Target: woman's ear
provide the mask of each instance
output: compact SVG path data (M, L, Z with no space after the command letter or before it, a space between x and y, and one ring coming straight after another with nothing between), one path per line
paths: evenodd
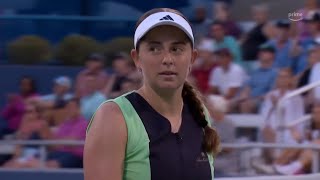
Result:
M140 67L139 57L138 52L136 49L132 49L130 55L131 53L131 58L132 58L134 62L136 67L139 69Z
M198 51L195 49L193 49L191 59L191 64L195 64L194 63L198 56Z

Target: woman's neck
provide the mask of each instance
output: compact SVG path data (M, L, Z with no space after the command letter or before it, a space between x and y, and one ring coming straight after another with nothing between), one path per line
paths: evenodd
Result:
M182 93L182 88L173 92L169 92L169 93L157 91L150 87L145 85L137 91L140 95L144 97L149 104L157 111L161 114L166 117L173 117L180 116L182 111L183 105L183 101L181 93Z

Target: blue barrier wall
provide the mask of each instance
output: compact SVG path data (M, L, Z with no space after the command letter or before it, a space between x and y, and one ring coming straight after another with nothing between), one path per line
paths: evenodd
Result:
M73 81L73 85L77 75L84 67L78 67L56 66L33 66L11 65L0 65L0 110L5 105L6 97L7 93L13 93L19 91L19 82L22 76L27 75L32 77L36 81L37 85L38 93L41 94L47 94L52 92L53 82L54 78L61 76L66 76L70 77ZM106 71L109 75L113 70L106 68Z
M154 0L147 4L145 0L138 0L134 1L128 0L119 0L115 1L109 0L57 0L53 1L35 0L25 0L23 4L18 0L0 0L0 15L26 15L30 14L43 15L66 15L89 16L101 16L113 18L124 18L136 20L141 14L147 10L157 7L169 7L178 9L189 5L189 0L177 0L173 1L167 0ZM7 42L23 34L37 34L46 38L53 42L57 42L70 33L79 33L92 36L100 40L107 40L116 36L126 36L131 35L134 28L131 21L117 23L113 22L106 22L102 23L92 22L84 22L78 21L74 22L54 21L13 20L0 20L0 38L1 42Z

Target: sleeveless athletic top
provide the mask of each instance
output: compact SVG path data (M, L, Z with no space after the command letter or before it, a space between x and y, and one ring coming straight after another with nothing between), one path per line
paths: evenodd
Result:
M124 164L123 180L213 180L213 156L204 152L202 146L203 135L203 130L194 120L186 104L183 107L181 126L178 133L172 133L170 122L163 116L152 108L150 104L141 96L135 92L131 92L110 100L105 102L115 102L120 108L123 114L126 123L128 136ZM207 111L206 110L206 119L210 125ZM90 122L88 129L90 128Z

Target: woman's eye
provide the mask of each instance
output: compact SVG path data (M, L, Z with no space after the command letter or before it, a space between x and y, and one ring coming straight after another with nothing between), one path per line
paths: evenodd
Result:
M173 47L172 50L174 52L182 52L183 50L183 48L179 47Z
M159 52L161 50L157 47L151 47L150 46L149 51L154 52Z

